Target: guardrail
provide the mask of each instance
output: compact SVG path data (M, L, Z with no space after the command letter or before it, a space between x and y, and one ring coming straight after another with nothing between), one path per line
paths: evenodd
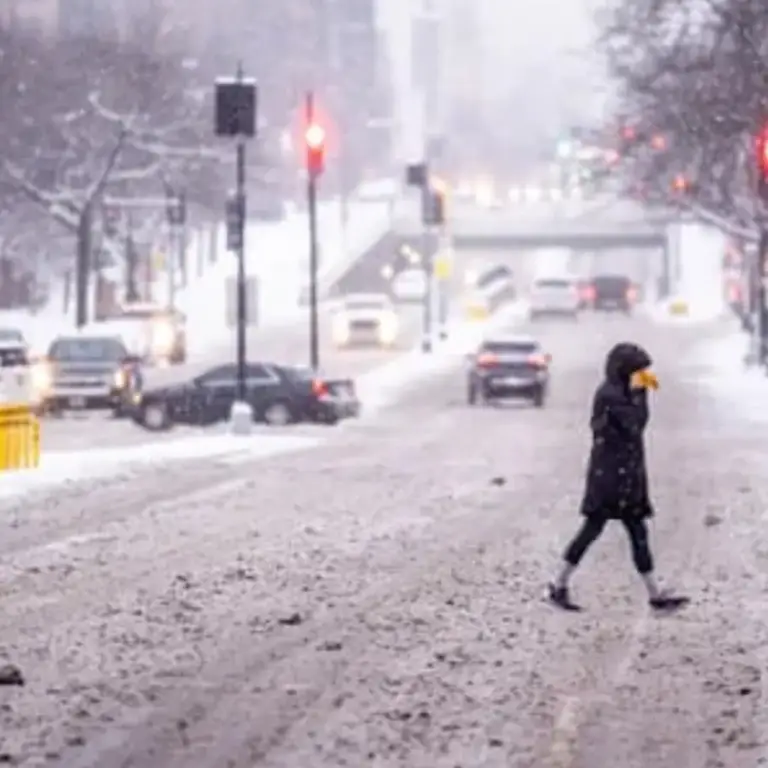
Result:
M39 422L30 405L10 404L0 404L0 472L38 468L40 461L40 426Z

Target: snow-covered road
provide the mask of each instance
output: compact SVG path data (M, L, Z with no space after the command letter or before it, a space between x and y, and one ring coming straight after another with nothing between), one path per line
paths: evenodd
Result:
M140 476L0 504L7 527L0 543L3 610L0 616L1 655L22 668L27 686L0 688L0 751L21 766L60 765L70 768L213 768L379 766L390 768L649 768L753 767L758 764L758 708L764 706L758 646L767 640L761 600L766 583L760 537L765 498L758 482L768 443L762 427L716 407L717 394L692 382L685 356L711 329L691 326L657 328L650 320L586 316L581 323L536 326L554 357L554 387L546 410L468 408L459 367L416 386L379 418L348 430L335 430L318 446L275 459L195 462L145 470ZM676 618L649 617L620 529L610 530L589 557L574 586L589 612L576 616L555 612L540 599L561 548L575 526L587 444L586 414L608 345L629 338L645 343L655 355L663 389L655 396L649 455L657 517L654 539L661 571L694 597L690 610Z

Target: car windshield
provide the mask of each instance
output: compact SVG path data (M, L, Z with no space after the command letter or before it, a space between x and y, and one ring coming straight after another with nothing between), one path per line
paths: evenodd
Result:
M127 357L127 352L120 339L108 338L64 338L54 341L49 350L48 357L56 361L69 362L119 362Z
M522 340L520 341L489 341L484 343L480 352L491 354L502 354L506 355L523 354L532 354L538 351L538 345L534 342Z
M19 343L24 344L24 339L20 331L14 329L0 328L0 344Z
M349 299L345 301L345 307L349 310L383 310L387 308L388 304L387 300L383 298L379 299L380 298L370 297L372 298Z

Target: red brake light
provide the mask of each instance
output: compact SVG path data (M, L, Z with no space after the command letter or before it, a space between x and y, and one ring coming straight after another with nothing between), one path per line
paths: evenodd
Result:
M627 300L630 302L636 302L638 295L637 289L633 287L628 287L626 294Z
M328 396L328 388L326 383L321 380L316 379L312 381L312 391L315 396L319 397Z
M551 361L551 356L547 354L533 354L528 359L529 364L535 367L540 368L546 368Z
M495 354L485 353L481 353L477 358L477 365L480 367L492 367L498 364L498 358Z

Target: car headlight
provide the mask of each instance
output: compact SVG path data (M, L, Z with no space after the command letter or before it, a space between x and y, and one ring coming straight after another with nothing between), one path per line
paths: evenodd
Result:
M384 341L392 341L397 336L398 328L398 322L397 317L393 314L389 314L382 317L379 326L379 336Z
M52 385L52 374L50 368L46 365L37 365L32 367L31 372L31 381L32 387L35 393L39 393L49 391Z
M164 324L159 324L153 328L152 339L154 351L167 352L173 347L175 340L175 334L172 327Z
M345 317L337 317L333 319L332 334L333 338L336 343L344 343L349 340L350 334L349 325Z

